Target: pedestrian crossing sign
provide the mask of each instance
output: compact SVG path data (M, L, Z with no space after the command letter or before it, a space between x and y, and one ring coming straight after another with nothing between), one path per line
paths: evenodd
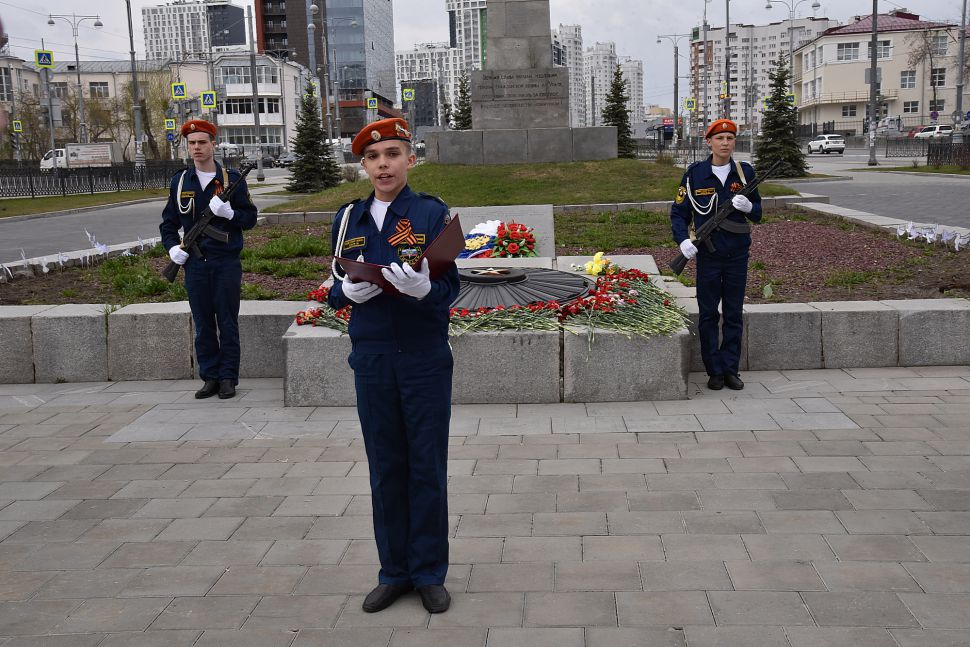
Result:
M367 101L367 109L377 109L378 107L378 102L377 98L368 98Z
M796 99L795 94L791 93L787 94L786 95L786 101L788 104L795 105L796 101Z
M696 100L693 98L686 98L684 101L684 106L687 111L691 112L695 111L696 107Z
M14 133L19 133L23 132L22 121L20 120L12 120L12 128Z
M176 119L165 118L165 130L170 131L174 131L176 128Z
M173 100L184 100L186 97L186 84L183 82L171 83L171 95Z
M35 50L35 63L38 67L45 68L52 68L54 65L53 51L47 50Z
M402 97L403 101L413 101L415 97L415 90L412 88L402 89Z
M216 91L203 91L201 94L201 100L202 108L212 109L216 108Z

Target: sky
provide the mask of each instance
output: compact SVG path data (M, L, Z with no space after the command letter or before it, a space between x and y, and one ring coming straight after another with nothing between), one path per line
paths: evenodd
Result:
M641 59L644 64L644 104L673 105L673 44L665 38L657 45L657 35L689 34L692 27L701 25L705 0L550 0L551 27L561 24L581 24L586 47L596 42L614 41L619 55ZM0 14L10 38L12 53L26 59L33 58L33 50L40 48L41 37L58 58L74 59L74 41L70 25L59 19L54 27L47 25L47 14L99 15L105 27L97 31L90 19L79 25L78 44L81 60L128 60L130 51L125 0L0 0ZM396 50L407 49L415 43L448 41L448 22L444 0L393 0ZM789 19L791 3L795 3L795 17L813 16L812 0L785 0L766 11L765 0L710 0L707 5L708 24L713 27L724 26L726 4L730 1L731 23L765 24ZM880 13L904 8L927 19L959 22L963 0L909 0L904 4L886 0L879 0ZM871 0L819 0L822 6L813 15L848 22L854 16L872 13ZM166 3L162 0L131 0L136 56L141 57L144 52L141 18L141 7ZM689 39L680 40L681 99L685 96ZM252 0L233 0L239 6L252 6Z

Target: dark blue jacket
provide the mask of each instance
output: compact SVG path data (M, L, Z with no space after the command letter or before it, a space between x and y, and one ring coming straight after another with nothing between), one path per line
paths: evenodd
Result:
M712 159L709 155L707 160L692 164L685 173L670 213L673 238L679 244L689 237L689 226L693 220L695 230L716 214L718 206L731 201L734 195L741 190L742 184L734 160L730 160L731 170L724 186L712 171ZM728 258L747 251L751 243L751 234L730 233L718 228L710 239L715 247L717 256ZM735 210L728 216L729 220L744 223L746 218L754 222L760 222L762 215L761 197L756 189L748 198L752 203L752 211L748 214ZM741 162L746 181L750 183L755 177L755 171L749 163ZM705 244L698 244L699 253L703 255L710 254ZM709 204L711 210L703 215L697 212L695 205L706 211Z
M215 191L216 183L223 180L223 167L216 162L216 176L203 191L194 165L185 170L181 196L178 192L178 186L184 171L180 171L171 178L169 198L162 215L162 222L159 228L166 251L181 242L178 232L180 226L187 233L197 217L206 209ZM243 245L242 231L252 229L256 224L257 210L250 197L247 185L245 181L233 192L230 202L235 216L230 220L217 217L212 220L213 227L229 232L229 240L226 245L207 236L199 238L199 247L206 258L238 257ZM229 184L239 181L241 174L233 169L227 169ZM193 207L184 214L180 212L179 203L186 207L194 199Z
M438 344L447 344L448 334L449 308L460 290L457 268L453 265L445 275L432 281L431 292L420 300L404 295L380 294L361 304L355 304L343 295L341 281L335 279L327 304L336 309L353 305L349 333L355 351L366 353L384 353L428 350ZM364 201L352 203L342 251L336 248L343 206L339 211L332 228L332 246L335 255L356 260L362 254L365 262L383 265L416 259L443 229L450 219L448 206L437 198L414 192L406 185L388 208L382 230L378 231L369 209L374 197L373 193ZM397 222L405 218L410 221L413 232L418 239L417 245L391 245L387 239L395 234Z

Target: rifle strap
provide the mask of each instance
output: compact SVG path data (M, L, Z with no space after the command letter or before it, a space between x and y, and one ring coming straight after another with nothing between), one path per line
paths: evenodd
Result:
M724 219L718 226L718 228L730 233L739 234L750 234L752 230L751 224L748 222L740 222Z

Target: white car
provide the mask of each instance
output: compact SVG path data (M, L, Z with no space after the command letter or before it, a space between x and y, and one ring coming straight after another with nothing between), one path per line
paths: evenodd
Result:
M953 125L948 125L938 124L925 127L913 136L916 138L935 138L949 136L953 134Z
M819 152L817 153L824 153L836 152L844 155L845 147L845 143L843 135L827 134L825 135L820 135L808 143L808 153Z

